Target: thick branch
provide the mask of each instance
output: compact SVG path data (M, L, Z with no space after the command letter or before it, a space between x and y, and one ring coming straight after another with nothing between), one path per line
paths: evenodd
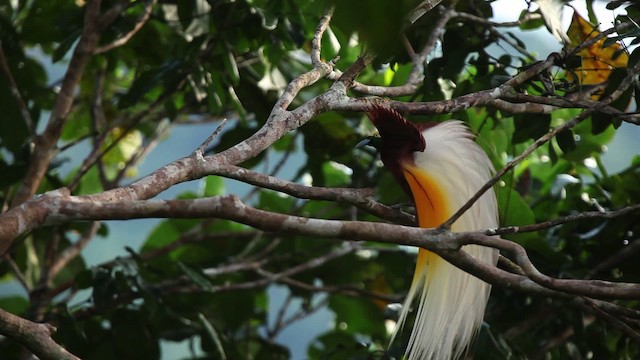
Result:
M28 226L22 230L27 231L39 226L49 225L78 220L116 220L155 217L187 218L216 217L243 223L261 230L281 233L353 240L365 240L422 247L437 253L455 265L491 283L531 292L559 296L565 293L576 294L599 298L640 299L640 285L592 280L576 280L554 279L539 272L529 260L524 249L519 244L478 233L455 233L434 229L426 229L370 222L311 219L259 210L245 205L235 196L226 196L189 200L162 200L103 202L94 201L91 197L73 196L59 192L44 196L36 201L25 204L34 207L28 213L34 214L32 218L25 219ZM525 272L527 276L513 274L499 269L490 264L481 263L459 248L466 244L476 244L497 248L512 253L517 263Z
M321 19L317 27L311 42L311 47L310 58L313 65L316 66L320 65L322 63L321 56L321 43L322 37L324 33L328 27L332 17L333 13L333 9L329 9Z
M87 3L85 15L83 32L71 58L67 71L62 82L61 88L55 103L47 126L43 134L36 136L34 140L35 144L34 151L31 157L29 167L23 181L12 202L13 207L22 203L34 195L51 161L57 153L54 149L62 131L63 126L71 109L75 96L76 88L82 76L84 69L92 55L98 41L100 28L103 24L99 21L101 0L94 0Z
M586 280L556 279L548 276L540 272L533 264L528 257L524 248L520 245L514 242L505 240L498 238L475 233L470 233L465 238L461 240L461 244L474 244L486 246L499 249L512 254L516 262L524 271L527 277L546 288L552 289L563 292L599 298L617 298L640 299L640 285L633 283L618 283L596 280Z
M17 340L29 349L34 355L43 360L79 360L79 358L70 353L65 349L54 341L51 336L57 330L52 325L32 322L0 309L0 334L10 337Z

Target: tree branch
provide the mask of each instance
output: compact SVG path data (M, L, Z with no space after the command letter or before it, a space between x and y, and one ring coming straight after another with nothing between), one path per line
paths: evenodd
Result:
M121 37L109 44L98 47L94 50L94 54L100 54L111 50L115 48L126 44L146 23L150 17L152 13L153 8L157 2L157 0L147 0L146 4L144 8L143 13L137 21L132 30L127 33Z
M35 134L35 124L32 118L28 108L21 94L18 86L14 78L6 58L2 45L2 41L0 41L0 69L6 78L10 91L14 98L16 102L18 108L28 129L30 134Z
M583 212L535 224L520 226L512 226L495 229L490 229L484 233L487 235L500 235L517 233L534 232L542 230L575 221L601 218L604 219L610 219L627 215L640 210L640 204L630 205L630 206L615 210L601 212L599 211Z
M327 10L324 15L319 22L311 42L311 47L310 58L313 66L321 66L322 62L321 57L321 44L322 38L324 33L328 27L332 17L333 13L333 7L332 9Z
M22 218L23 232L37 227L79 220L116 220L155 217L187 218L216 217L239 222L262 230L288 234L370 241L417 246L436 252L448 261L490 283L530 292L558 296L566 293L601 298L640 299L640 285L593 280L554 279L538 271L528 258L524 249L519 244L478 233L453 233L436 229L424 229L372 222L311 219L259 210L245 205L234 195L188 200L150 200L102 202L96 201L89 196L71 196L67 193L59 192L49 194L22 206L31 208L24 214L32 214L30 218ZM527 277L506 272L491 265L479 262L464 251L460 251L460 246L469 244L476 244L495 248L510 252ZM0 227L0 239L6 234Z
M56 332L56 328L49 324L32 322L0 309L0 334L16 339L30 350L34 355L43 360L79 360L79 358L70 353L52 339L52 335Z
M586 280L556 279L548 276L540 272L533 264L528 257L524 248L520 245L514 242L498 238L476 233L468 233L466 237L459 242L464 245L471 244L481 245L498 249L508 252L512 254L516 262L524 271L527 277L546 288L572 294L588 296L598 298L613 298L640 299L640 284L630 283L611 282L596 280Z
M36 136L34 140L35 146L27 172L12 201L12 207L19 205L34 195L51 161L57 153L54 149L62 131L63 126L71 109L75 96L76 88L82 76L85 67L90 60L99 38L100 32L114 20L115 16L101 19L100 14L101 0L92 0L87 3L85 12L83 32L71 58L47 126L43 134Z
M214 174L241 181L262 188L278 191L301 199L320 200L344 202L351 204L367 212L384 219L406 225L411 225L415 224L415 218L411 215L377 202L370 197L374 195L374 189L340 188L314 187L302 185L259 173L233 165L221 165L212 173Z
M535 150L553 138L558 134L575 126L596 112L607 106L620 97L633 82L636 74L640 71L640 64L636 64L633 68L629 70L629 74L614 91L591 108L585 110L575 117L552 130L539 138L523 152L505 165L490 181L483 185L473 197L452 216L444 223L440 227L449 229L454 222L465 212L490 188L505 174L512 169ZM506 83L512 82L515 87L523 78L517 79L523 72ZM539 64L539 71L546 69L542 64L548 62L552 58L557 56L550 56L547 61ZM538 66L535 66L527 70L528 71Z

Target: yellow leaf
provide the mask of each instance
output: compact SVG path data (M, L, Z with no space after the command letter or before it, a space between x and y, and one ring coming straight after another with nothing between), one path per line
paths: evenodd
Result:
M628 54L618 42L606 47L603 47L605 39L604 37L589 47L584 47L580 50L581 66L566 73L568 79L571 81L577 80L580 85L590 85L599 84L607 81L613 69L627 66L628 58ZM595 37L600 34L599 30L594 26L583 18L575 11L571 23L567 33L571 46L579 46L584 42Z
M118 169L121 169L125 167L127 162L129 162L141 147L143 143L143 135L138 129L132 129L123 136L122 135L125 129L120 127L116 127L110 131L105 142L101 148L106 149L109 145L115 141L119 142L102 157L105 164L114 166Z

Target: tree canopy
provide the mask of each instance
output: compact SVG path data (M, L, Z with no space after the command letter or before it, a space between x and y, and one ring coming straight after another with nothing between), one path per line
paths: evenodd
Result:
M289 359L293 353L281 336L286 329L320 311L330 314L333 323L321 325L303 357L311 359L401 359L408 331L389 346L390 331L413 274L416 245L432 250L453 264L494 285L483 326L469 354L474 358L629 359L640 356L640 269L636 261L640 248L640 144L627 144L634 157L623 169L611 171L601 158L617 132L638 127L640 57L640 5L633 1L610 1L585 0L585 13L574 12L561 0L528 1L506 23L493 18L492 0L405 1L223 0L88 0L0 1L0 277L0 352L5 358L82 359L160 359L162 343L186 343L184 358L241 359ZM415 122L461 119L471 128L499 171L482 189L494 188L498 196L501 227L460 234L447 231L458 214L437 229L415 228L412 206L371 148L354 148L362 139L375 134L364 113L374 105L393 108ZM137 247L127 247L127 253L95 266L86 264L84 250L92 242L108 241L117 221L145 218L163 218ZM175 128L207 123L212 132L203 143L192 143L192 153L146 173L138 170L158 143L175 135ZM459 249L469 243L501 249L498 267L482 264ZM535 53L514 29L550 31L549 53ZM183 183L198 181L202 186L169 199L158 195ZM248 192L229 192L230 180L250 185ZM605 10L617 14L613 25L599 20ZM568 28L559 20L562 9L573 18ZM52 65L65 70L53 78ZM284 298L275 305L274 291Z

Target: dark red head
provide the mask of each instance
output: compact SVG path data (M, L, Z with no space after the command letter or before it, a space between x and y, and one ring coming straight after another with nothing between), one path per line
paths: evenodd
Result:
M380 141L369 143L378 149L380 153L381 159L386 168L391 172L407 194L411 197L411 192L408 184L403 174L402 164L408 162L413 162L413 153L419 151L421 152L425 150L426 144L419 128L414 124L405 119L401 114L394 110L375 105L368 112L368 116L380 134Z

